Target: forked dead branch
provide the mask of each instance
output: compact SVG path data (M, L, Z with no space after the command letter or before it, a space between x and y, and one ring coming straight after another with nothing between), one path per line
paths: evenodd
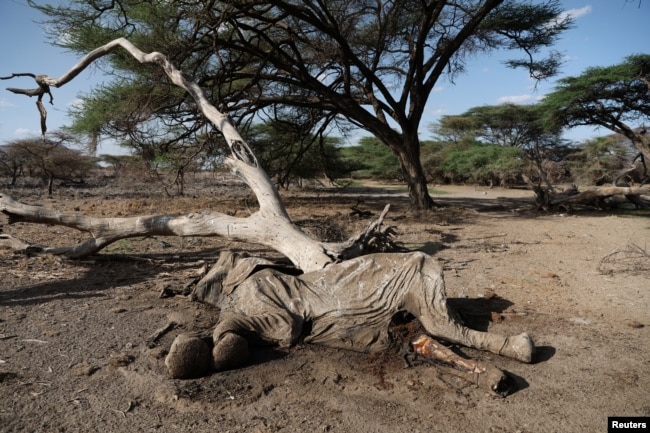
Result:
M632 274L641 274L646 273L650 276L650 252L647 247L643 247L633 242L629 242L625 247L616 249L601 259L598 269L602 274L612 274L622 272Z
M62 225L89 233L89 239L74 246L54 248L34 245L5 236L0 241L28 251L63 255L70 258L79 258L94 254L119 239L139 236L220 236L265 245L285 255L293 265L290 269L261 258L254 258L223 252L217 263L195 287L194 298L215 305L221 310L211 340L183 334L174 341L166 361L170 376L177 378L195 377L214 371L237 367L246 361L251 339L284 346L304 342L368 352L386 349L390 343L389 325L396 314L408 313L417 318L429 336L511 357L523 362L532 362L534 344L526 333L509 337L470 329L462 325L455 313L448 308L442 271L436 260L421 252L391 253L398 246L392 238L393 230L383 225L388 208L364 232L338 243L321 242L310 237L292 223L276 189L227 115L218 111L208 100L201 88L187 77L158 52L146 54L125 39L117 39L91 52L59 79L38 75L39 89L11 91L41 98L53 87L60 87L71 80L94 61L121 46L140 62L160 66L174 84L186 90L206 117L223 135L231 151L231 157L224 160L233 173L243 179L257 197L260 209L245 219L210 211L181 215L153 215L125 218L99 218L21 203L4 194L0 194L0 210L9 217L9 223L22 222ZM506 375L498 369L464 359L426 339L420 339L412 348L421 355L440 359L464 370L465 377L475 377L477 383L498 394L505 392Z

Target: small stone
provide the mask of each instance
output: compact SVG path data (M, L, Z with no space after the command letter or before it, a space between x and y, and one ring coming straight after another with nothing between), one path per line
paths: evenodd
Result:
M197 378L206 375L210 370L211 357L210 348L206 342L198 337L186 334L179 334L170 347L169 353L165 359L165 363L170 377L177 379L184 379Z
M132 363L135 359L132 355L125 354L121 354L116 356L111 356L108 361L110 365L116 368L123 367L124 367Z
M73 375L78 376L89 376L91 375L99 369L98 367L90 365L90 364L83 362L78 364L77 364L72 367L72 371Z
M156 347L151 349L147 352L152 358L157 359L161 359L165 357L168 353L169 352L165 349L161 347Z
M504 320L504 316L496 312L492 311L491 314L491 319L490 317L491 322L495 323L499 323L503 321Z
M568 319L570 322L583 325L591 325L591 323L588 319L581 317L573 317Z

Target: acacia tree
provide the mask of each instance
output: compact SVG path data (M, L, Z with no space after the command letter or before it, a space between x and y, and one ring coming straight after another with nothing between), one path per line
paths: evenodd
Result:
M4 145L0 147L0 173L4 176L9 176L11 179L10 185L15 187L19 174L21 174L24 168L24 162L13 153L12 149Z
M70 81L95 60L121 47L140 62L158 64L173 83L188 92L206 116L223 135L231 152L225 163L250 186L258 200L259 210L244 219L214 212L205 212L182 215L157 215L128 218L98 218L20 203L0 193L0 211L7 215L10 224L20 221L68 226L90 233L91 239L71 247L51 248L31 245L7 235L0 235L0 246L79 257L91 254L119 239L143 235L222 236L265 244L284 254L296 266L287 273L266 268L278 265L260 258L241 259L239 254L224 252L213 268L196 284L193 293L198 299L215 304L220 308L219 321L213 331L212 348L198 335L181 334L175 339L164 362L172 378L189 378L205 374L212 368L221 371L242 365L248 359L248 337L256 336L268 343L289 346L301 341L362 351L384 351L390 344L389 327L396 315L407 314L418 319L424 330L411 344L414 353L436 360L441 360L460 369L459 375L501 396L506 396L513 386L504 372L487 364L464 359L434 341L433 336L529 363L533 360L534 344L528 333L507 336L473 330L462 325L447 304L444 281L440 267L426 254L419 252L398 255L376 254L364 259L336 264L371 252L395 250L390 228L382 230L381 225L387 210L360 235L339 243L320 242L308 236L292 223L274 186L229 118L214 107L199 86L184 75L160 52L144 53L126 39L120 38L94 50L60 78L36 76L41 92L34 95L41 97L49 86L59 87ZM241 280L228 289L222 284L232 280Z
M570 127L586 125L603 127L626 137L633 145L645 162L650 161L650 139L647 135L645 127L637 127L650 120L650 54L639 54L626 57L622 63L613 66L589 68L579 76L563 78L552 92L542 101L548 123Z
M535 2L524 0L308 0L156 1L124 0L98 1L74 0L63 6L44 6L30 0L30 4L48 15L48 26L58 45L79 52L86 52L119 36L127 37L143 49L165 49L171 59L191 75L225 111L237 121L248 119L261 111L275 112L280 107L307 109L316 114L309 120L314 127L337 122L344 118L348 124L365 129L390 148L399 161L413 207L426 208L433 204L420 161L420 144L418 132L426 104L436 83L445 73L451 77L464 71L467 57L500 49L524 51L524 58L507 62L510 67L526 67L537 80L556 73L560 56L554 52L539 60L540 50L551 46L561 33L571 25L571 17L561 15L562 8L558 0ZM78 112L76 127L96 136L124 134L143 138L141 126L153 117L164 125L182 125L184 138L204 126L192 100L161 80L161 74L144 75L142 66L128 58L115 56L106 71L116 76L116 81L86 97L83 109Z
M16 169L20 167L29 171L30 175L42 177L47 186L48 194L52 196L55 179L69 182L82 183L89 170L95 165L95 160L78 149L81 144L72 136L62 132L55 132L43 139L36 137L9 141L5 147L5 153L14 161L13 168L14 184L17 173Z
M542 123L542 113L538 105L500 104L502 105L473 107L464 113L456 116L443 116L440 121L432 126L432 131L442 137L463 137L470 140L477 140L494 145L506 147L515 147L521 149L535 165L540 178L551 190L553 189L543 165L545 160L553 158L558 148L563 147L565 143L560 136L561 129L557 126L551 130Z
M340 139L335 137L328 137L304 128L302 124L291 118L275 118L262 123L254 124L244 130L243 134L263 167L269 176L279 185L286 188L295 181L300 185L303 179L327 178L331 181L349 174L353 167L341 158L341 153L339 147Z
M563 78L553 92L546 96L542 103L546 122L551 125L559 125L567 127L586 125L601 126L627 138L638 152L632 163L638 159L642 161L646 178L640 185L648 184L647 163L650 159L650 143L644 125L650 118L650 55L645 54L628 55L621 64L605 67L595 67L589 68L579 76ZM629 195L627 187L622 188L615 185L591 191L585 191L583 197L577 196L563 201L579 202L593 197L601 205L603 198L618 194L624 194L639 207L648 207L647 199L641 199L637 190L637 194ZM634 170L633 166L626 171Z

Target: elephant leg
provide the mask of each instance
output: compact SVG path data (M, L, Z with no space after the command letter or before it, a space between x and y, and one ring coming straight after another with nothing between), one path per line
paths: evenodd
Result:
M457 322L451 318L444 320L440 317L433 319L431 313L427 313L418 318L425 329L429 334L447 341L509 357L525 363L531 363L534 350L533 341L527 333L507 337L494 333L477 331L466 327ZM440 313L436 311L436 315Z
M509 357L527 363L531 362L534 350L534 345L529 335L525 333L507 337L492 333L478 331L463 326L461 321L453 310L449 309L447 302L444 278L439 268L425 261L418 278L411 281L410 287L406 302L407 310L417 317L427 332L431 335L447 341Z
M216 371L221 371L238 368L245 364L248 360L250 355L248 341L243 337L237 334L231 332L227 332L221 336L219 340L215 342L212 352L212 368Z
M213 368L217 371L236 368L244 364L249 358L248 338L259 340L266 343L287 347L295 343L301 334L303 322L302 318L285 311L277 311L279 312L250 316L242 314L222 312L221 319L213 331L213 339L214 345L212 354L213 360Z
M415 353L419 354L431 360L440 362L452 367L448 371L453 374L475 384L500 396L504 397L512 391L515 385L509 376L504 372L497 368L487 364L473 360L462 358L446 347L438 343L427 335L422 335L412 342L412 346Z

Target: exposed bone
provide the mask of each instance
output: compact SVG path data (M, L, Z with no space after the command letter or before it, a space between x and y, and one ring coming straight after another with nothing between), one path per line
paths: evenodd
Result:
M440 344L428 335L421 335L411 343L413 349L416 353L429 359L443 363L454 368L448 370L449 372L498 395L504 397L513 390L514 384L507 374L495 367L474 360L462 358L455 353L450 349Z
M448 348L438 343L433 339L426 335L422 335L411 343L414 351L419 354L431 359L439 361L462 369L468 372L475 373L483 373L486 371L487 367L474 360L463 359Z

